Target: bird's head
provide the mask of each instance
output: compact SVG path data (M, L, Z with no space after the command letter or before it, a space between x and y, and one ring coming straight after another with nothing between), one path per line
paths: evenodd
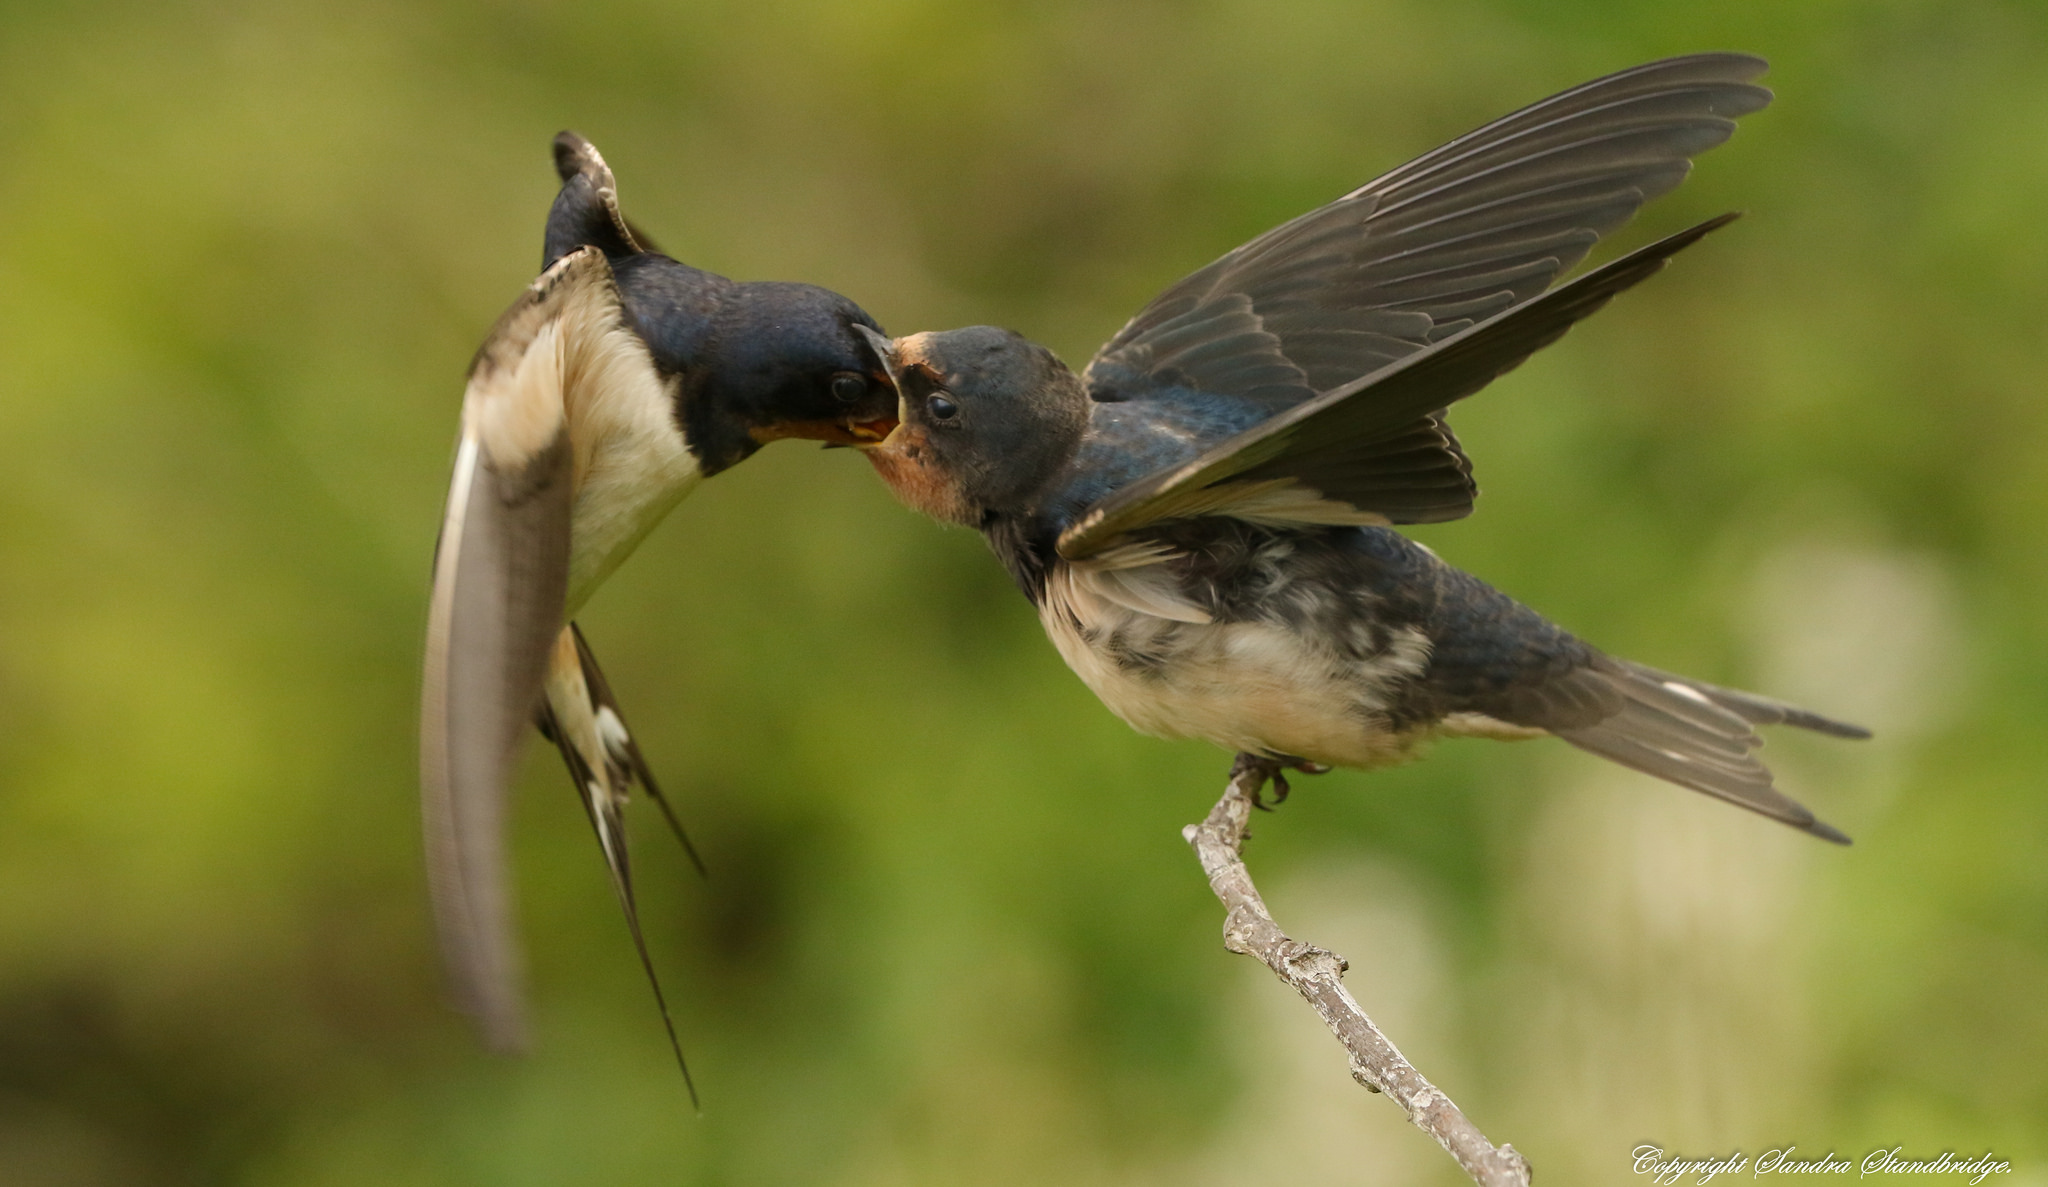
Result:
M1087 396L1078 378L1050 351L1009 330L980 326L889 340L869 334L899 394L898 425L883 442L860 445L880 475L905 504L944 522L980 527L993 516L1022 514L1072 458L1087 425Z
M820 440L830 445L858 445L882 441L896 426L897 394L866 336L880 333L875 321L851 300L824 288L799 283L757 282L739 286L716 319L713 366L704 368L682 407L689 437L701 451L707 475L736 463L771 441L788 438Z
M553 141L555 165L563 184L548 217L544 257L547 266L580 247L597 246L609 260L626 306L663 376L681 375L679 418L706 474L728 468L771 440L794 437L845 445L882 440L895 426L896 391L863 336L879 327L857 304L832 291L808 284L765 282L739 283L679 263L662 254L619 210L615 177L594 144L567 130Z

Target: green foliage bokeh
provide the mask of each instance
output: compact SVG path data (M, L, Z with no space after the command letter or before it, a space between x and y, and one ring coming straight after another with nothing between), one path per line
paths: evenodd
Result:
M577 805L537 739L522 779L515 838L538 1043L524 1061L489 1058L441 1001L415 833L415 695L427 571L468 354L537 266L553 132L573 126L605 150L630 214L676 257L740 278L802 279L846 291L896 333L992 321L1080 361L1154 291L1248 237L1522 102L1654 56L1720 47L1769 56L1778 99L1620 239L1630 245L1731 207L1750 215L1455 415L1486 494L1472 520L1418 533L1435 548L1618 654L1867 719L1881 735L1863 747L1779 736L1767 752L1790 789L1858 839L1844 852L1548 744L1452 743L1412 768L1310 779L1258 830L1251 861L1286 924L1353 957L1352 985L1425 1071L1551 1182L1628 1182L1630 1150L1996 1151L2036 1177L2048 1152L2048 678L2048 409L2048 10L2037 4L1219 0L1194 4L702 3L85 3L0 10L0 607L0 1182L11 1184L769 1184L1459 1182L1454 1167L1387 1102L1360 1094L1302 1006L1216 943L1220 914L1177 834L1221 789L1225 755L1131 734L1067 673L981 543L898 509L856 456L779 445L695 495L592 603L582 622L714 871L698 883L649 817L637 821L643 912L708 1104L692 1117Z

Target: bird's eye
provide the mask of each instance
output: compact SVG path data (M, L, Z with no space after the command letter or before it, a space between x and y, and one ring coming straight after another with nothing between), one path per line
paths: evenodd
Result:
M943 395L932 395L927 402L927 408L931 416L936 420L944 421L953 419L957 415L959 410L957 404L952 400Z
M841 372L834 376L830 384L830 391L834 398L845 403L855 403L867 393L867 381L863 376L852 372Z

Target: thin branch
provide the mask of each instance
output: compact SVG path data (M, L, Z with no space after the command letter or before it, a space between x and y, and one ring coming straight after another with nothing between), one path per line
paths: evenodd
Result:
M1353 1078L1370 1091L1383 1092L1404 1108L1410 1121L1434 1137L1481 1187L1529 1187L1530 1165L1511 1145L1493 1146L1446 1095L1427 1081L1377 1028L1340 981L1349 964L1335 953L1289 938L1271 917L1241 858L1250 815L1260 789L1280 770L1274 762L1240 756L1225 793L1205 820L1182 830L1184 839L1195 849L1213 890L1227 910L1223 941L1228 950L1258 958L1310 1003L1348 1051Z

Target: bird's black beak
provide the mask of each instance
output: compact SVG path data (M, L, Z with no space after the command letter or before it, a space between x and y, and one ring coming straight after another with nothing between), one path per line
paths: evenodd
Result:
M900 423L903 411L901 389L897 376L896 342L885 335L865 325L855 325L856 329L874 351L879 368L879 373L898 394L898 407L896 416L887 420L874 421L858 427L864 430L882 430L869 436L866 432L856 434L862 438L849 443L858 448L866 448L881 444L896 430Z

